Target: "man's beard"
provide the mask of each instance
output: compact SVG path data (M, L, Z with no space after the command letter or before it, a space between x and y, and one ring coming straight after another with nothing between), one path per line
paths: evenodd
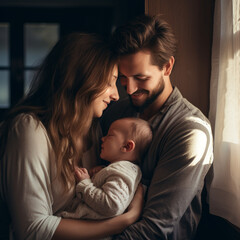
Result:
M135 105L134 104L130 95L129 94L130 101L132 105L135 109L138 112L142 112L150 105L154 102L163 91L165 87L165 83L163 79L163 77L161 77L159 84L157 89L153 91L151 95L149 96L148 97L143 104L139 106ZM148 92L147 90L146 92Z

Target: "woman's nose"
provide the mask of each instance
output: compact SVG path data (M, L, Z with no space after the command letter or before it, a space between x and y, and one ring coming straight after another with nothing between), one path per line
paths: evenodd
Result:
M113 91L111 95L111 100L114 101L118 101L119 99L119 95L118 90L116 84L113 89Z

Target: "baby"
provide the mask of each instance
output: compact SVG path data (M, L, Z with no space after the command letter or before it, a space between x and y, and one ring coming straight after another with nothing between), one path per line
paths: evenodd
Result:
M102 141L100 157L110 163L107 167L102 168L96 167L93 172L96 172L91 179L87 169L83 168L76 168L75 172L78 183L76 186L76 196L70 208L60 214L62 217L69 218L94 219L103 219L113 217L122 214L126 209L130 203L133 197L137 187L141 179L141 170L137 164L146 152L152 140L152 131L147 121L137 118L122 118L112 123L106 136L102 138Z

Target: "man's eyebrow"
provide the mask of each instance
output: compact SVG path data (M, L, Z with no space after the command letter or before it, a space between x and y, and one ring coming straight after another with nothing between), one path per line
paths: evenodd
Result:
M138 73L131 76L147 77L149 76L147 75L142 73ZM119 71L119 76L126 76L120 72Z
M144 77L148 76L148 75L140 73L138 74L133 75L136 76L144 76Z

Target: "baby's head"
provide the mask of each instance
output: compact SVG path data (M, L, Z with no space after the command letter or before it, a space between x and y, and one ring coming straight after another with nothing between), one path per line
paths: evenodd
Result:
M152 131L150 126L148 122L144 120L137 118L124 118L116 120L112 123L110 127L106 136L102 138L101 153L100 155L102 159L106 160L112 163L121 160L127 160L133 162L138 162L143 156L146 152L152 140Z

